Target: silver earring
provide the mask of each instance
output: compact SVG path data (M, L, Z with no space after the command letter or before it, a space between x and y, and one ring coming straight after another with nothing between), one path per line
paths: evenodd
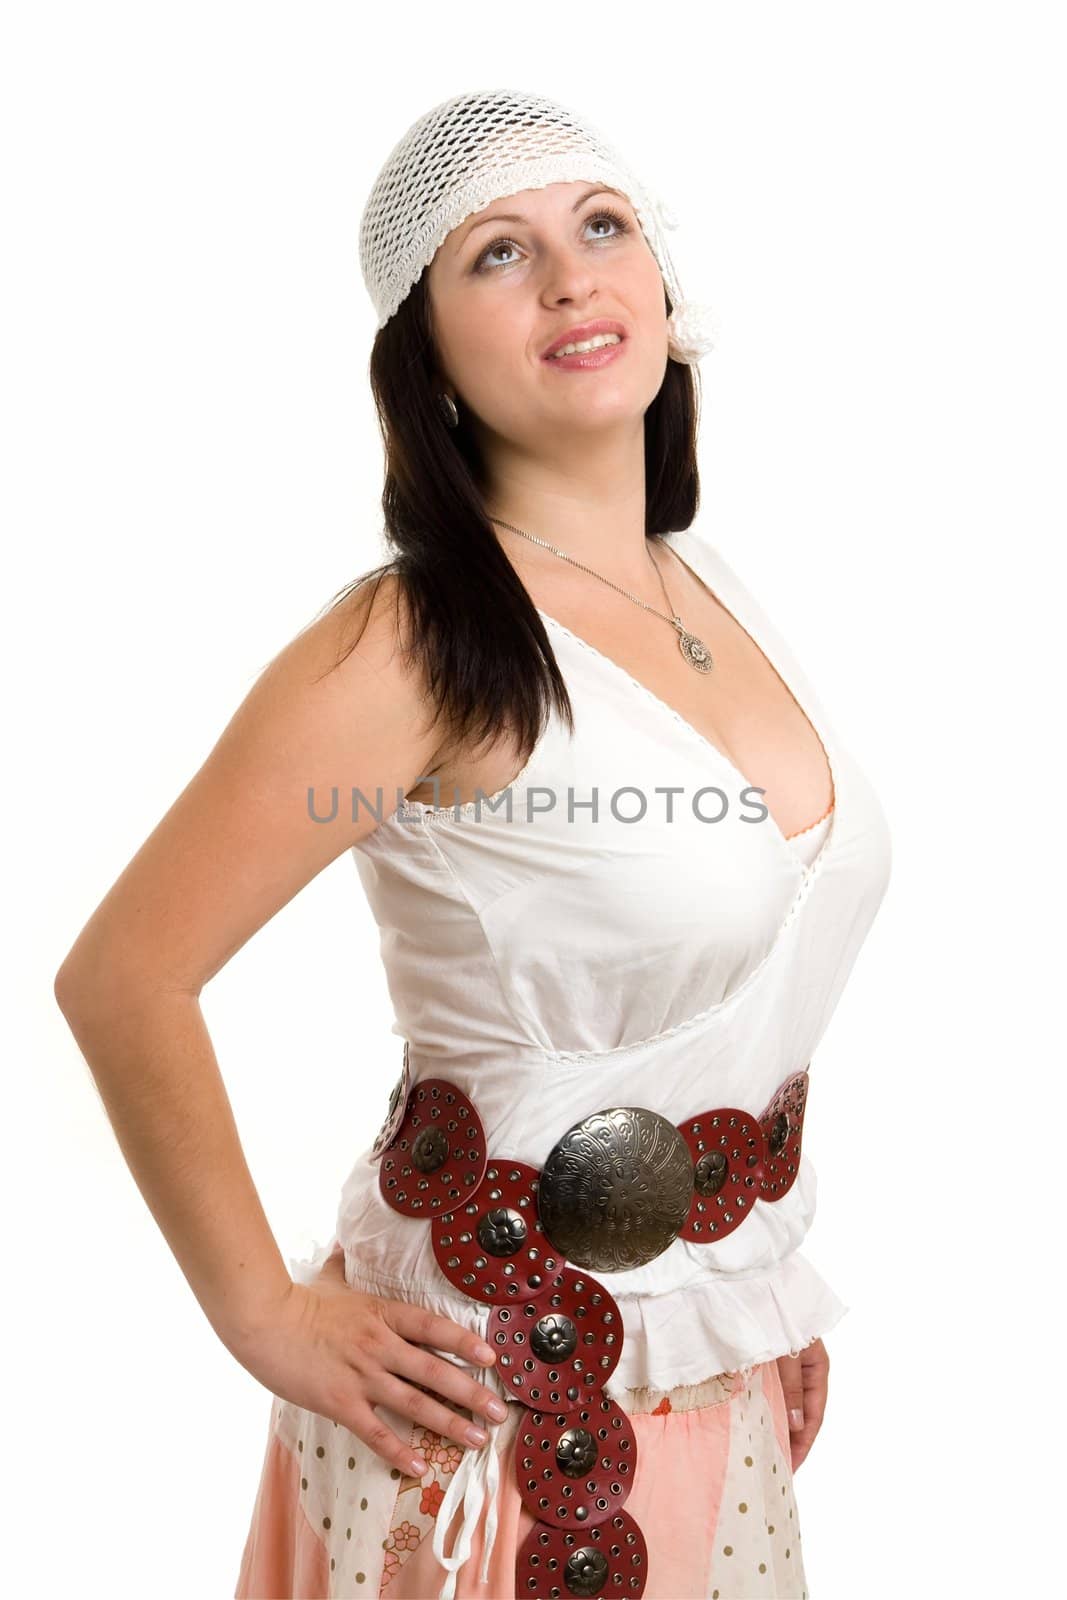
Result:
M458 427L459 415L454 399L446 393L441 393L439 397L442 411L445 417L446 425L452 428Z

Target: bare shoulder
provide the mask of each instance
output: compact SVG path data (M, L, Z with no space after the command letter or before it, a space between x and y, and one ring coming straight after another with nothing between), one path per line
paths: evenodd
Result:
M337 687L358 690L364 712L370 709L369 692L377 688L380 698L374 703L415 718L425 703L423 679L412 649L414 623L403 585L395 572L389 571L371 580L365 580L299 633L274 659L267 670L317 682L336 677Z
M321 649L324 662L335 652L335 665L353 649L360 661L375 671L396 673L398 688L409 680L414 688L414 678L408 667L413 623L404 587L395 571L389 570L371 579L365 579L292 641L294 646L306 639L312 649Z
M410 648L410 622L398 579L389 573L361 585L288 642L264 668L201 764L98 907L64 962L65 974L82 992L95 991L105 969L112 988L139 979L195 993L258 929L328 864L384 822L419 779L440 741Z
M407 794L444 737L425 690L424 674L412 649L413 623L402 583L392 571L361 584L296 636L269 664L246 705L257 699L281 727L297 713L301 732L300 740L318 773L331 768L330 782L342 783L346 773L356 782L371 780L372 787ZM357 824L347 846L369 830ZM396 793L387 811L395 809Z

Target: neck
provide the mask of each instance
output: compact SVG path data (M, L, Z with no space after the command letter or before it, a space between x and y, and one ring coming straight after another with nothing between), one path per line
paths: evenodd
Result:
M574 471L541 463L517 462L496 473L483 498L488 516L513 525L534 538L525 538L493 522L494 533L520 572L537 573L561 567L560 558L532 541L541 539L611 580L635 588L647 583L650 570L645 529L646 505L643 448L639 459L589 461L588 456Z

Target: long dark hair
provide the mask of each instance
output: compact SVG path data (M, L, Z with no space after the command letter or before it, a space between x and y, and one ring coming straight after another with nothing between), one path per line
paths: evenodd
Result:
M385 574L394 573L408 613L408 638L404 639L398 603L398 644L417 664L438 715L443 714L460 740L494 739L505 729L517 735L524 763L540 735L552 702L573 733L571 702L542 621L488 519L480 486L486 481L481 453L470 430L446 425L440 402L442 383L432 332L432 315L425 270L392 317L375 335L368 371L385 452L385 479L382 497L386 537L394 558L348 583L324 609L333 609L366 582L376 578L371 600ZM661 388L645 412L646 538L689 527L699 505L696 443L699 401L695 367L669 359ZM338 659L338 666L356 645L363 629ZM665 288L667 313L673 308Z

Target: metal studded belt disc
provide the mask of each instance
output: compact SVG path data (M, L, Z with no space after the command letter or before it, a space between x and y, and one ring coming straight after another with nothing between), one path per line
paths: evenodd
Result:
M516 1440L518 1484L523 1501L535 1518L557 1526L592 1526L608 1518L627 1498L636 1462L636 1437L628 1416L616 1402L601 1393L576 1409L559 1412L531 1411Z
M538 1210L538 1170L521 1162L488 1163L483 1182L458 1209L432 1220L432 1241L436 1259L448 1280L473 1298L492 1303L514 1303L533 1298L557 1280L565 1263L545 1234Z
M584 1531L549 1528L536 1522L521 1546L516 1563L515 1596L546 1597L617 1595L641 1597L647 1580L648 1558L646 1542L639 1526L625 1510L620 1510L606 1522Z
M412 1086L398 1130L381 1157L379 1181L383 1194L393 1208L409 1216L435 1216L449 1213L481 1183L487 1163L485 1137L480 1118L468 1098L447 1079L424 1079Z

